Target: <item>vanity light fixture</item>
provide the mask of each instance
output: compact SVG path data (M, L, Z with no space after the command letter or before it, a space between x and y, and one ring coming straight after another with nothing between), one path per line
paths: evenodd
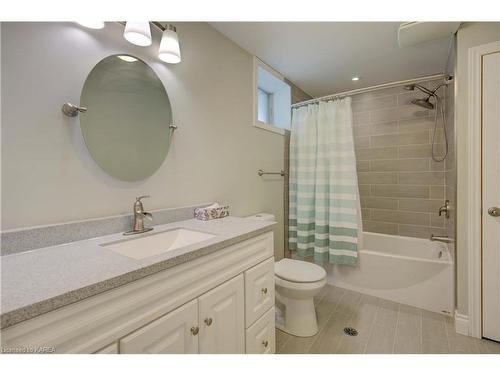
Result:
M352 81L359 81L360 79L360 77L358 76L354 76L353 78L352 76Z
M124 36L126 40L135 45L142 46L149 46L152 42L150 25L148 21L127 21L125 25Z
M76 22L82 26L92 29L100 29L104 28L105 24L103 21L82 21L80 22Z
M175 64L181 62L181 58L179 42L178 37L175 26L168 24L163 31L160 45L158 55L159 59L163 61L168 63Z

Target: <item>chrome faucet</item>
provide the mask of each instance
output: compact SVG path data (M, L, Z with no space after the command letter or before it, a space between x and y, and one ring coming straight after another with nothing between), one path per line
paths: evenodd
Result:
M152 220L153 218L152 214L144 211L143 206L141 199L151 197L148 195L137 197L135 202L133 206L134 222L133 230L124 233L124 235L129 235L143 233L153 230L152 226L148 228L144 227L144 219Z
M446 200L444 205L439 208L439 216L441 216L444 212L446 218L449 219L450 215L449 210L450 212L450 204L449 200Z

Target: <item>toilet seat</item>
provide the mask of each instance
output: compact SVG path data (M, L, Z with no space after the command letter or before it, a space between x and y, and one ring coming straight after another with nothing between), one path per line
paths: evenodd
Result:
M323 280L326 276L326 271L321 267L315 264L304 261L289 259L290 258L285 258L275 263L275 274L278 278L294 283L314 283Z

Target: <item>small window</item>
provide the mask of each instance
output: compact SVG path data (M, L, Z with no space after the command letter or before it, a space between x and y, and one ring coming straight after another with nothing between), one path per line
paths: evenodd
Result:
M258 87L258 121L269 124L272 124L272 94L269 93Z
M291 87L285 82L284 77L266 65L256 58L255 61L255 75L256 73L255 88L256 105L255 112L255 126L261 128L281 134L285 134L283 129L290 129L291 115Z

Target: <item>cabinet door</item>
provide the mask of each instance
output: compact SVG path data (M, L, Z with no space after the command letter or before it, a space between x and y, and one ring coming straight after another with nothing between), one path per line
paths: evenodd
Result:
M265 312L274 305L275 301L274 287L275 283L274 278L274 258L271 258L253 267L245 272L245 301L246 323L246 328L251 325Z
M275 354L275 310L273 306L259 319L250 327L247 329L246 336L246 354Z
M181 354L185 353L194 354L198 353L198 301L194 300L182 306L162 317L141 328L120 340L120 353L133 354L154 354L158 353L173 354Z
M239 275L199 297L199 316L200 330L199 345L200 353L217 353L221 354L240 353L245 353L244 301L244 284L243 275Z

